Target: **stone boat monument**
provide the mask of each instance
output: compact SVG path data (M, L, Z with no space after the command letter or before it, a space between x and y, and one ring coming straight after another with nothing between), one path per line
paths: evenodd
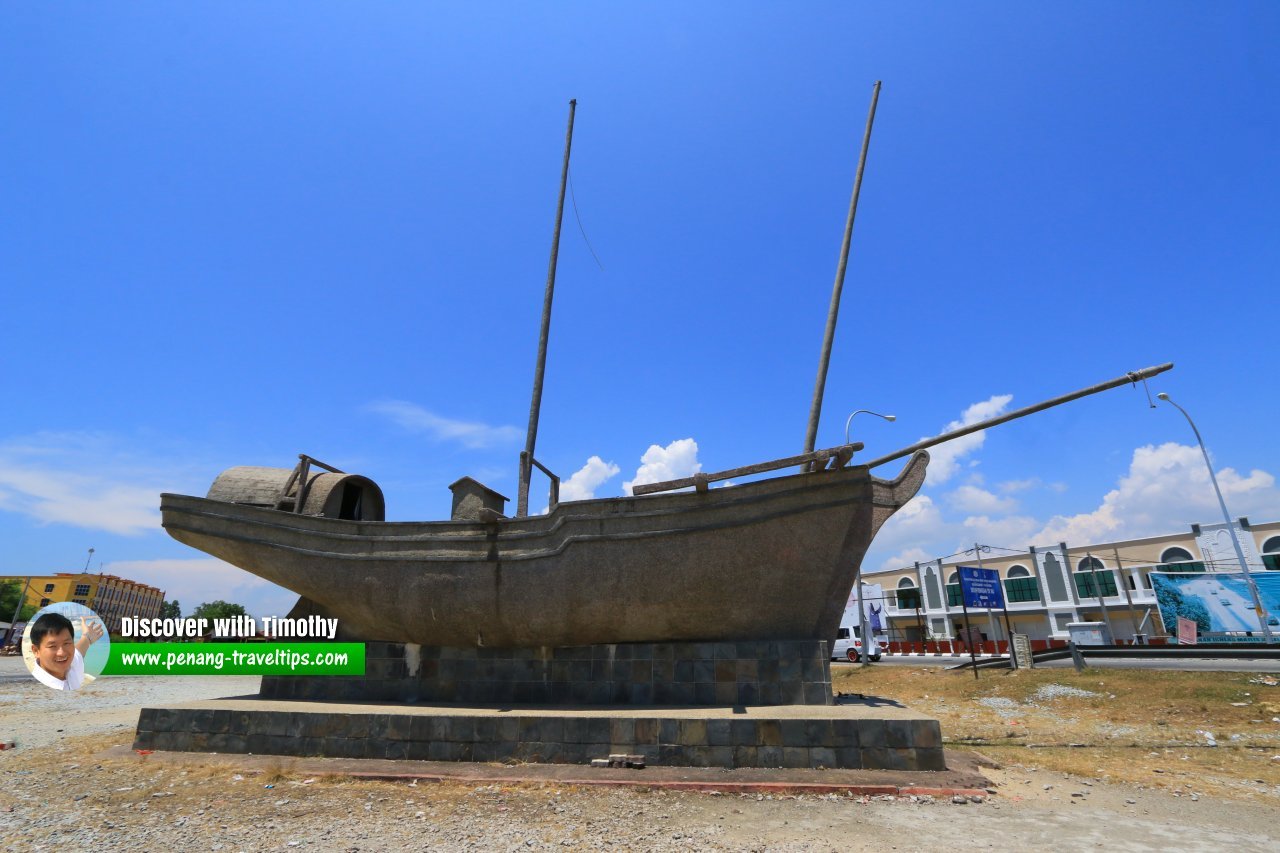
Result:
M364 676L264 676L260 696L142 709L137 729L136 748L372 758L583 763L621 752L660 765L940 770L945 766L938 722L888 702L836 702L831 691L830 649L862 559L881 524L915 495L926 475L927 447L1073 399L1151 376L1172 366L1164 364L924 441L859 466L851 463L860 444L813 450L857 190L856 181L803 454L738 469L636 488L630 497L560 503L557 478L534 455L574 111L572 103L516 512L506 515L507 498L466 476L454 483L453 517L443 522L386 522L383 493L374 482L302 456L295 469L232 468L217 478L206 497L162 495L163 527L178 540L300 594L291 616L338 619L339 639L366 644ZM550 512L528 514L529 483L535 466L551 477ZM907 462L894 479L878 479L871 469L905 457ZM800 472L711 488L717 480L748 478L789 468Z

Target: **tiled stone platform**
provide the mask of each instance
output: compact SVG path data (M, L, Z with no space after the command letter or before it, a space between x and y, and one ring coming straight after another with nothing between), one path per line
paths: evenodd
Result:
M612 753L639 753L655 766L830 768L915 770L944 770L939 722L894 705L862 703L752 707L476 707L282 702L258 699L226 699L142 709L134 747L138 749L360 758L584 764Z
M261 696L268 699L494 704L498 703L592 705L827 705L832 699L829 653L825 640L683 643L640 643L534 649L445 648L374 642L366 643L366 674L362 676L282 676L262 678Z

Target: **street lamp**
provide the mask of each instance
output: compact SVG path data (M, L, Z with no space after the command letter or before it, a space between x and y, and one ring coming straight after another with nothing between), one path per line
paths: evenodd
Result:
M1183 414L1192 428L1203 455L1209 474L1224 520L1231 535L1232 543L1246 582L1249 587L1266 642L1272 643L1272 634L1268 625L1268 614L1261 601L1256 585L1253 580L1245 557L1229 514L1206 449L1201 436L1190 415L1179 405L1171 399L1167 393L1162 392L1157 394L1157 398L1171 404Z
M864 413L874 415L890 422L896 421L896 416L891 414L887 415L867 410L855 410L848 418L846 422L845 437L845 443L850 444L850 429L852 420L857 414Z
M859 564L856 580L856 584L859 630L862 642L862 653L860 657L860 665L864 667L869 665L871 647L874 637L870 632L864 604L862 571ZM896 421L896 416L891 414L883 414L869 410L856 410L847 418L845 433L845 444L850 444L850 429L852 420L857 414L864 413L874 415L890 422Z

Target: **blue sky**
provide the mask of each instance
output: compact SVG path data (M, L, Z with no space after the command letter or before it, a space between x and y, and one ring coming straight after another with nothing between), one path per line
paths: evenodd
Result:
M1194 414L1219 468L1233 514L1280 519L1274 394L1280 179L1280 10L1273 4L506 4L144 3L10 7L0 41L0 263L4 414L0 421L0 573L46 573L92 565L162 586L188 606L217 597L243 601L262 616L286 610L292 597L172 541L158 528L158 492L204 493L219 471L237 464L290 466L301 451L379 482L392 519L446 518L451 481L467 473L512 497L526 420L569 98L579 99L572 168L577 206L566 209L537 456L584 495L614 496L636 478L719 470L799 452L871 84L883 79L818 444L840 443L847 413L862 407L897 414L894 425L859 416L855 433L876 456L963 420L1030 403L1166 360L1178 367L1154 383ZM866 561L871 568L950 553L974 538L999 547L1169 532L1217 515L1187 424L1168 406L1151 411L1141 390L1121 389L991 431L937 460L923 495L886 529Z

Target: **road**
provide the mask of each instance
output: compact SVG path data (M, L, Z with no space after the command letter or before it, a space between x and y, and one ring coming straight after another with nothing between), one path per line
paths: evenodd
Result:
M1088 658L1089 666L1097 668L1135 669L1202 672L1209 671L1280 673L1280 660L1268 659L1198 659ZM940 668L947 668L968 664L970 660L967 656L944 655L938 656L887 655L871 666L910 666ZM1063 659L1038 663L1036 668L1064 668L1074 666L1070 657ZM832 662L833 669L856 665L843 662Z

